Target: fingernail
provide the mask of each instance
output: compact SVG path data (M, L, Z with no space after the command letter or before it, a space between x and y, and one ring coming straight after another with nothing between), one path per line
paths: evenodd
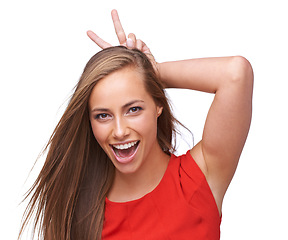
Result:
M127 39L126 43L128 48L133 48L134 47L134 43L132 39L131 38L127 38Z

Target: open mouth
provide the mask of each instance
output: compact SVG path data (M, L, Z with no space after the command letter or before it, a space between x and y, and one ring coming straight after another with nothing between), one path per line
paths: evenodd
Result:
M110 145L112 148L114 155L119 162L124 163L129 162L133 158L137 151L139 144L140 141L139 141L130 142L130 143L115 145Z

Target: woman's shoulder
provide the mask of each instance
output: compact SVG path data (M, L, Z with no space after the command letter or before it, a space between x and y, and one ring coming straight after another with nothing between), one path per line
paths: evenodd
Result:
M184 154L177 156L173 155L172 159L171 164L174 165L174 168L179 168L177 172L181 173L181 171L185 172L189 178L195 180L193 181L198 181L196 180L202 181L205 177L205 165L198 156L198 154L195 154L195 150L193 153L193 149L189 150ZM182 173L182 175L180 177L184 175Z

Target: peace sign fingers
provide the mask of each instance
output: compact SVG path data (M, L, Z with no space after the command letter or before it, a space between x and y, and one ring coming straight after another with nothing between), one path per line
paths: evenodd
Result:
M112 10L111 14L114 26L115 31L120 44L121 45L126 46L126 36L124 30L122 26L119 18L118 13L116 10ZM104 49L112 46L111 44L105 41L101 38L95 33L93 31L89 30L87 33L88 37L97 44L100 48Z

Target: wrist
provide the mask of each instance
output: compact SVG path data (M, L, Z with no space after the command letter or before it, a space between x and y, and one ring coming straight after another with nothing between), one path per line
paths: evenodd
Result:
M162 83L164 86L164 88L169 88L169 86L166 80L165 75L165 67L164 65L166 64L162 63L157 63L156 61L156 67L157 75L159 79Z

